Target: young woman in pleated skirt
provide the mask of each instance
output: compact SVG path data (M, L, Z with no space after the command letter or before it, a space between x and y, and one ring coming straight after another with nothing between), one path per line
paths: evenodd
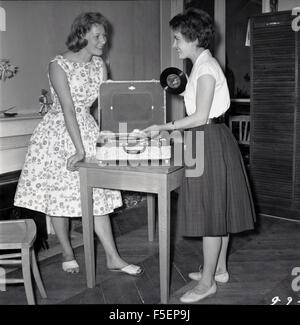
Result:
M216 282L226 283L230 279L226 261L229 238L229 234L253 229L256 217L250 188L242 157L237 143L229 128L225 124L220 122L220 118L228 109L230 105L230 98L226 79L221 68L216 60L208 49L213 39L214 31L212 19L205 11L191 8L175 16L170 22L170 26L174 34L174 42L173 46L178 52L179 58L192 60L193 67L183 94L187 117L162 125L153 125L143 131L153 137L162 131L182 130L191 133L192 145L186 144L186 151L192 150L195 158L197 145L202 147L204 166L202 175L186 172L179 200L180 204L180 215L183 219L184 236L203 237L203 265L195 272L189 274L190 278L198 281L197 285L192 289L186 292L180 299L183 303L192 303L203 299L217 292ZM197 143L196 133L204 135L204 147L202 142Z

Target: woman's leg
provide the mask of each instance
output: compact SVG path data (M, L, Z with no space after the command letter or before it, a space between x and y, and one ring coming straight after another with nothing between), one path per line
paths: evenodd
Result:
M221 249L220 252L216 269L216 273L219 274L226 273L227 271L227 253L229 241L229 233L227 236L223 236L222 239Z
M71 245L69 237L69 218L65 217L53 217L52 215L51 220L52 224L56 235L62 247L63 253L62 251L64 261L70 261L74 259L74 254Z
M225 283L229 281L229 276L227 272L227 253L229 241L229 234L226 236L222 236L221 239L221 247L218 259L217 260L217 264L215 274L215 280L219 282ZM198 281L201 279L203 271L203 266L200 271L196 272L189 273L189 277L194 280Z
M196 286L192 289L188 291L180 298L181 302L188 303L196 302L209 296L216 292L216 286L214 277L218 259L220 252L222 240L222 237L203 237L203 255L204 259L203 268L203 272L201 278Z
M203 237L203 256L204 260L203 267L203 271L202 276L197 286L201 287L202 286L207 287L211 287L214 282L214 276L220 252L222 240L222 237Z
M107 267L110 269L115 269L113 268L119 269L124 267L128 265L120 256L117 250L113 236L112 231L110 219L109 215L104 215L94 217L95 231L101 242L104 248L106 256L107 262Z

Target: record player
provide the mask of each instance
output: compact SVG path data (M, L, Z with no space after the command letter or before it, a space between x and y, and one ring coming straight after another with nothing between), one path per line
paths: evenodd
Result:
M166 102L165 93L156 79L149 81L108 81L101 83L99 91L98 106L98 119L101 131L97 143L96 159L103 164L116 164L134 162L137 164L158 162L167 165L170 163L171 153L171 148L169 140L160 136L152 139L148 137L140 131L149 126L155 124L162 124L166 122Z

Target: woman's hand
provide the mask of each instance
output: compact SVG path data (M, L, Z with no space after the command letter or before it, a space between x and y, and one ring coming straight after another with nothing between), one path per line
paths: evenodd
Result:
M153 138L157 137L159 134L161 130L161 126L159 125L153 125L148 127L143 130L142 131L142 132L146 133L147 136Z
M75 164L80 161L82 161L85 157L85 153L76 152L75 154L68 158L67 163L67 169L70 171L74 171L78 170L78 167L75 167Z

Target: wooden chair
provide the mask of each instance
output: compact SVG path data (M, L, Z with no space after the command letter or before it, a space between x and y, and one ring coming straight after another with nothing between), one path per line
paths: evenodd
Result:
M238 133L237 136L237 140L239 144L246 145L250 145L250 116L248 115L237 115L235 116L229 116L229 127L234 135L236 134L235 131L239 132Z
M0 265L17 265L21 263L22 267L23 278L16 279L10 278L6 278L0 277L0 285L4 285L14 283L24 283L28 304L35 304L35 300L31 278L31 270L33 274L38 288L42 297L43 298L47 298L46 292L42 282L37 264L33 246L36 236L36 225L32 219L21 219L19 220L0 221L0 249L5 251L12 250L20 250L21 252L5 254L0 254Z

